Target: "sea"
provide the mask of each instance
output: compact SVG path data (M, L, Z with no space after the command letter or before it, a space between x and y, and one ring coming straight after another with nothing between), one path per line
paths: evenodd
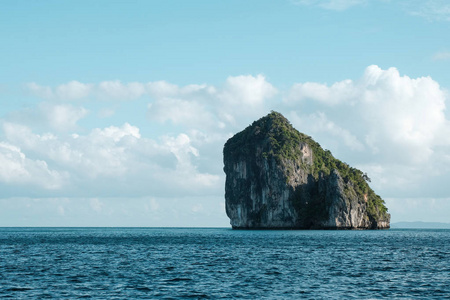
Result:
M0 298L11 299L272 299L450 299L450 229L397 229L368 231L280 230L276 231L252 230L234 230L227 228L0 228Z

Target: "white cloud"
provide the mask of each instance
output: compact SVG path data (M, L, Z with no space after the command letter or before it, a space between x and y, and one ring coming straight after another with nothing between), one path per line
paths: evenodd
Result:
M263 75L252 76L248 75L244 76L228 77L226 81L225 86L220 96L225 101L228 103L239 104L253 108L261 105L263 101L276 95L277 89L267 82Z
M93 87L91 84L87 84L81 83L77 81L71 81L65 84L62 84L53 89L48 86L42 86L34 82L27 84L28 90L37 96L46 99L51 100L55 99L62 100L73 100L85 98L89 96L92 91Z
M54 105L55 104L42 103L39 108L46 121L47 121L51 128L59 131L63 131L75 129L78 121L86 116L88 112L85 108L81 107L75 107L71 105L66 104Z
M191 146L190 142L190 138L185 134L179 134L176 138L172 137L163 137L163 145L172 153L173 153L182 166L184 164L189 164L189 160L188 155L191 154L197 157L199 154L197 149Z
M296 0L292 2L298 5L317 6L324 9L338 11L343 11L350 8L354 6L361 5L367 3L367 0Z
M25 177L29 174L24 166L25 159L25 155L21 152L19 148L5 143L0 143L0 163L1 161L0 177L4 181L9 182L20 179L21 177Z
M446 0L411 0L407 1L404 1L404 5L406 5L406 9L411 15L416 16L422 17L429 21L450 21L450 3Z
M41 86L34 82L31 82L26 85L27 88L30 92L38 97L45 99L49 99L53 98L53 92L51 88L47 86Z
M138 98L146 93L145 85L137 82L133 82L126 84L121 83L118 79L115 81L105 81L100 83L97 88L97 93L101 98L125 100Z
M88 84L84 84L77 81L70 81L69 83L60 85L55 89L55 93L54 97L57 97L58 99L67 100L65 99L70 100L79 99L87 97L90 93L92 88L92 85Z
M77 122L88 115L89 111L83 107L75 106L65 103L41 102L35 106L23 109L19 111L11 112L5 119L11 122L23 124L35 128L45 128L45 130L53 130L61 132L64 131L74 130L78 129Z
M111 139L112 141L116 142L120 141L123 137L130 136L139 139L141 136L139 132L139 128L138 128L127 123L126 123L121 127L112 126L102 129L97 128L92 131L91 136L96 138L97 139L101 139L103 143L104 142L103 137L107 139Z
M358 81L348 80L335 83L330 86L322 84L295 84L284 101L291 108L298 111L293 114L293 124L307 129L312 133L316 132L320 138L333 148L338 149L344 159L358 164L368 171L378 170L375 183L379 188L390 186L391 190L395 187L406 188L412 184L419 184L423 178L432 175L430 169L450 170L450 166L445 159L444 152L450 150L450 140L448 136L450 126L445 114L447 96L438 83L429 77L412 78L400 75L397 69L393 68L383 70L376 66L369 66ZM343 143L353 154L346 152Z
M448 52L438 52L433 55L433 60L438 61L450 60L450 51L446 51Z
M7 184L20 185L25 186L29 184L33 186L38 186L48 190L58 189L63 186L66 175L50 169L45 161L37 159L34 160L27 158L20 148L5 142L0 142L0 181Z
M174 211L181 215L176 199L168 208L163 197L218 197L223 199L224 177L222 159L223 145L227 139L273 109L281 112L301 131L310 135L324 147L330 149L336 157L367 172L371 178L374 189L384 197L444 197L449 191L445 183L450 171L450 125L445 113L448 96L435 80L429 77L409 78L394 68L384 70L376 66L368 66L360 79L348 79L333 83L303 82L294 84L290 90L280 92L262 75L228 77L222 86L195 84L180 86L164 81L144 83L122 83L118 81L106 81L99 84L81 84L89 87L89 94L82 96L92 100L95 116L106 116L124 117L120 126L110 126L106 122L113 119L102 119L103 126L93 129L80 127L79 120L87 116L87 109L64 103L48 101L7 117L3 122L3 149L1 153L0 186L5 187L19 184L32 186L35 195L52 197L59 193L88 199L87 208L98 215L114 214L103 200L107 197L149 197L141 208L158 219L159 213ZM143 108L144 101L112 104L101 100L110 99L124 100L146 97L147 111L142 111L141 120L147 112L148 127L138 127L126 122L131 106ZM30 89L42 97L63 95L63 85L51 88L30 84ZM208 213L206 202L191 201L189 205L183 203L183 208L190 213ZM72 84L73 91L66 86L65 99L80 99L82 92L75 93L77 84ZM70 209L63 205L65 216L70 217ZM122 216L132 213L124 206ZM7 194L15 197L14 190L8 189ZM38 123L47 124L43 129L36 127Z
M170 97L175 96L179 94L179 88L177 85L171 84L165 81L158 81L154 82L150 82L146 84L147 89L151 95L156 97L159 98Z
M58 101L83 99L91 97L103 100L130 100L139 98L145 96L160 98L171 97L182 95L197 95L195 96L207 95L215 93L215 88L204 84L193 84L182 87L163 81L148 82L148 83L135 82L123 83L117 79L112 81L103 81L97 84L83 83L77 81L73 81L53 87L47 86L42 86L34 82L29 83L25 86L32 94L40 98L48 100L60 100Z
M234 127L242 125L242 120L249 117L253 118L257 118L270 110L267 101L275 96L278 92L276 88L268 82L263 75L252 76L248 75L245 76L228 77L223 87L219 88L206 85L190 85L181 87L163 82L156 82L152 87L152 95L154 102L150 103L148 107L150 118L161 122L171 121L172 123L186 126L191 129L198 129L211 132L224 129L228 126Z
M163 136L159 142L141 137L139 128L126 123L120 127L112 126L104 128L96 128L86 135L74 134L70 135L36 134L28 126L7 122L3 122L3 128L4 136L8 142L4 144L0 181L5 183L17 181L21 178L34 178L40 186L46 189L63 189L77 195L95 196L116 193L144 194L148 193L156 195L184 195L192 193L208 193L219 184L220 176L212 174L199 172L192 159L199 156L199 151L192 144L188 135L182 133L176 136ZM25 157L29 155L39 159L31 161ZM52 165L56 170L51 170L47 165ZM65 178L60 174L68 174ZM48 195L47 191L42 194Z
M187 100L176 98L157 98L155 102L148 105L148 115L150 119L162 122L170 121L174 124L179 124L197 127L205 126L208 127L214 126L214 117L211 113L207 111L205 105L204 105L198 101Z
M159 122L165 122L169 121L177 125L182 125L190 127L210 127L215 128L217 125L217 121L210 108L214 108L216 104L216 88L206 85L189 85L182 87L162 81L152 82L147 84L147 88L150 96L153 100L148 106L148 116L151 120L155 120Z
M179 86L163 81L144 83L123 84L117 81L92 85L94 90L110 97L132 98L149 95L148 116L151 122L182 126L184 133L176 132L168 136L163 136L158 142L141 137L139 129L126 123L121 127L114 126L94 129L90 134L70 139L53 138L49 135L37 136L17 127L17 136L25 136L18 145L25 150L27 144L53 145L48 152L52 160L61 164L65 161L77 161L77 175L89 168L88 177L93 178L109 177L114 175L129 176L133 170L157 170L153 177L155 181L168 184L169 180L163 178L163 174L180 181L180 188L189 190L189 184L196 186L212 187L218 184L222 178L220 157L223 144L230 135L240 130L272 109L279 110L287 116L299 130L311 135L325 147L330 149L337 157L371 171L380 169L373 183L379 186L400 185L405 187L431 174L429 165L438 166L446 170L450 168L449 161L446 155L450 142L447 137L450 131L449 122L445 116L446 95L437 82L429 77L411 78L402 75L394 68L383 70L376 66L368 66L361 78L354 80L348 79L330 84L311 82L294 84L282 102L277 102L278 90L262 75L229 77L221 88L204 84ZM75 128L76 122L86 114L86 109L55 105L43 110L52 115L68 116L54 119L46 116L53 128ZM5 134L13 141L18 141L10 134ZM139 159L144 159L148 164L139 164ZM56 114L50 113L58 109L63 112ZM157 156L159 163L153 161ZM5 132L10 132L6 125Z
M353 151L361 151L365 149L364 144L355 136L345 129L340 127L336 124L328 119L324 113L320 112L309 115L305 117L300 117L296 112L290 113L290 120L300 128L306 129L313 137L315 133L325 132L339 139L339 142L344 145L349 149Z
M169 180L172 181L176 180L183 189L195 192L195 188L201 187L206 188L218 187L220 182L221 176L213 174L198 172L196 165L192 161L191 157L197 157L200 155L199 150L192 146L190 138L185 134L181 134L176 137L163 137L161 147L168 150L176 157L177 161L176 168Z
M238 128L268 112L272 106L268 101L278 94L278 90L261 75L253 76L249 75L229 76L222 87L216 87L204 84L192 84L184 86L179 86L163 81L159 81L144 83L135 82L131 83L123 83L119 81L105 81L98 84L85 84L74 81L54 87L44 87L32 82L27 86L36 96L53 100L60 100L59 96L65 95L65 99L73 99L81 97L93 97L100 100L121 100L134 99L145 96L151 99L148 105L148 116L150 120L161 122L169 122L173 124L187 127L187 131L200 130L207 131L214 135L215 129L229 134L230 129ZM34 116L28 117L23 113L13 121L28 119L35 123L42 119L40 123L45 123L49 126L60 131L75 130L77 121L86 116L88 111L81 107L68 106L68 104L60 105L48 102L43 104L40 116L36 116L36 111L32 109L28 114ZM115 113L112 109L101 108L96 115L105 118ZM27 125L36 125L27 120Z
M308 99L312 99L323 102L324 104L335 105L340 103L344 101L348 101L355 98L358 95L353 94L358 90L355 89L354 84L352 80L346 80L339 82L335 83L329 87L325 84L315 83L314 82L298 83L293 86L288 97L289 101L300 101Z
M428 77L413 79L406 76L400 76L397 70L393 68L384 71L374 65L367 68L361 83L364 92L362 100L359 105L361 114L366 118L369 128L365 139L374 150L384 144L397 149L396 158L408 158L412 161L427 161L433 152L433 147L438 140L446 139L446 137L440 136L441 130L449 125L444 115L446 95L437 82Z
M204 84L192 84L182 87L169 83L165 81L157 81L155 82L150 82L146 84L147 91L150 96L158 99L163 98L167 98L184 96L188 96L202 98L216 93L216 89L214 87Z

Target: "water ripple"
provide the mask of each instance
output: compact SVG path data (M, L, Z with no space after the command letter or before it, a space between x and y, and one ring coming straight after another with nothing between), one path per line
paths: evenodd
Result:
M81 229L59 228L1 228L0 233L0 297L15 299L42 298L103 298L124 299L132 298L151 299L157 298L170 299L218 299L241 298L283 299L292 298L317 299L354 299L387 298L442 299L450 296L450 230L334 231L234 231L227 229L110 229L101 228Z

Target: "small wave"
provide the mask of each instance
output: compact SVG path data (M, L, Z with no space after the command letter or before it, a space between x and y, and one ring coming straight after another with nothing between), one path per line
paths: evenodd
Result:
M266 274L264 275L281 275L282 273L278 271L268 271L264 273Z
M0 298L19 299L72 299L86 297L105 299L117 298L214 299L294 299L299 298L322 299L373 299L388 298L423 299L427 298L442 299L449 295L450 251L450 230L433 232L417 231L343 232L297 232L287 235L282 232L245 232L220 229L209 230L167 229L162 230L146 229L85 229L71 232L69 236L60 229L51 229L37 236L26 230L19 230L9 244L0 244ZM5 237L5 230L0 228L0 241ZM25 243L33 246L23 247ZM411 232L418 233L411 237ZM13 250L20 249L20 254Z
M185 281L189 281L193 280L190 278L186 278L179 277L175 278L166 280L168 282L174 282Z
M12 287L5 290L8 291L13 292L20 291L28 291L33 289L29 287Z
M211 297L207 295L202 293L194 293L190 294L186 294L182 295L182 298L187 298L204 299L209 298Z
M147 292L152 291L152 289L144 286L145 287L136 287L135 289L140 291Z

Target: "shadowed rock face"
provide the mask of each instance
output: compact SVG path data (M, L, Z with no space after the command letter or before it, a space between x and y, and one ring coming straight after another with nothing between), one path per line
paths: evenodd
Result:
M376 229L389 228L390 217L382 199L376 195L366 182L367 175L334 158L329 151L323 149L309 137L295 130L281 114L273 112L254 123L228 140L224 147L224 170L226 174L225 194L227 215L233 228L252 229L279 229L283 228L312 229Z

